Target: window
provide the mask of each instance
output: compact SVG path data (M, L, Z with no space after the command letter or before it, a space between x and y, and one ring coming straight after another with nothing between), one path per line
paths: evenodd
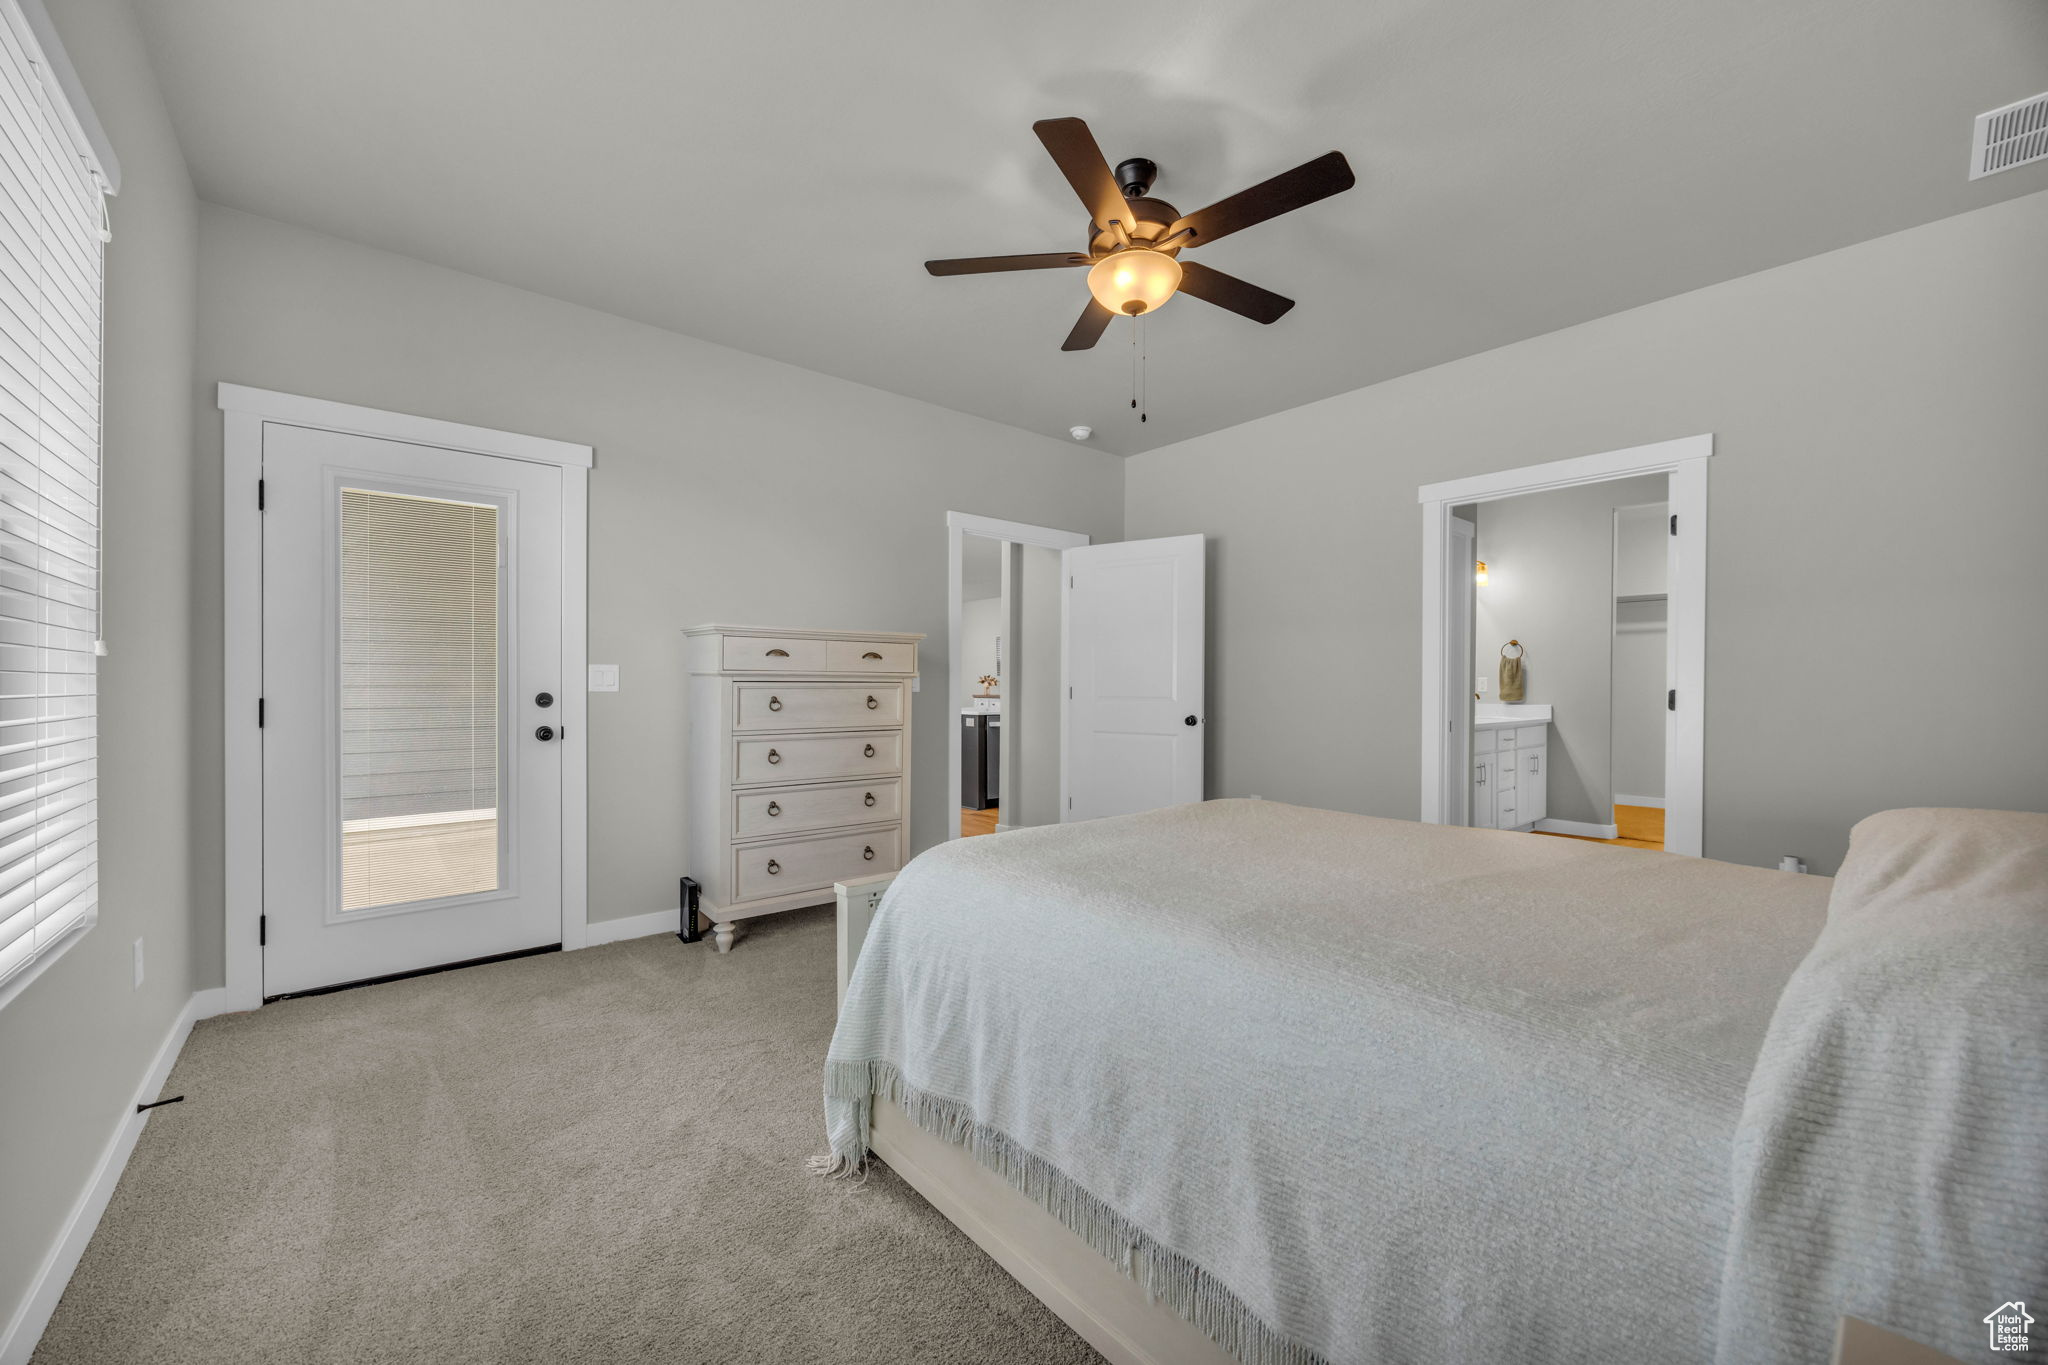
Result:
M95 922L97 902L96 644L99 632L101 296L105 216L99 167L17 0L0 0L0 1003Z

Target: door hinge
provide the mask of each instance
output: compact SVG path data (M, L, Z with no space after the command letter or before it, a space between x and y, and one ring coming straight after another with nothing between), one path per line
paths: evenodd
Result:
M1669 524L1669 533L1674 536L1678 533L1677 528L1678 519L1676 514L1671 514Z
M1067 807L1070 811L1073 807L1073 800L1070 796L1067 801Z
M266 483L264 479L259 478L258 485L258 505L259 511L265 510L266 506Z
M259 696L258 709L258 724L259 728L263 728L265 723L266 699Z
M1676 689L1670 689L1667 695L1667 709L1671 711L1675 712L1676 708Z
M259 914L259 946L267 946L267 914Z

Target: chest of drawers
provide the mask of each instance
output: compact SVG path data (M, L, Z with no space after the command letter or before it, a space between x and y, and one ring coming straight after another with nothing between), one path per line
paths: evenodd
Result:
M701 912L713 922L716 950L730 951L739 920L832 901L834 882L897 870L907 858L910 803L911 681L917 674L918 634L709 625L687 629L686 873L701 884Z

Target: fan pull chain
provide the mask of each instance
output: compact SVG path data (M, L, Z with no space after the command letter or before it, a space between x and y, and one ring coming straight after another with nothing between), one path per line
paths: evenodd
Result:
M1148 418L1148 383L1149 361L1148 349L1144 342L1145 330L1143 316L1139 315L1137 322L1140 349L1138 389L1139 393L1140 421L1144 424Z
M1133 411L1139 409L1138 393L1139 359L1138 318L1134 313L1131 317L1132 324L1131 337L1131 393L1130 406Z

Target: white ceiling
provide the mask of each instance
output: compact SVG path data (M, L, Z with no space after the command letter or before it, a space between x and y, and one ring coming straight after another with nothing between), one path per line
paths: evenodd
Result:
M1104 448L1128 454L1666 296L2047 187L2048 164L1967 182L1971 117L2048 87L2048 4L2035 0L1720 0L1702 5L1615 0L1240 0L1116 7L1090 3L682 3L660 0L135 0L202 197L1051 435L1085 422ZM1057 350L1086 297L1079 271L930 279L925 257L1078 249L1086 216L1029 131L1034 118L1086 117L1111 159L1146 154L1163 169L1155 193L1188 211L1335 147L1359 174L1354 191L1214 244L1198 258L1300 301L1270 329L1182 297L1149 320L1150 423L1130 412L1127 323L1091 353Z

